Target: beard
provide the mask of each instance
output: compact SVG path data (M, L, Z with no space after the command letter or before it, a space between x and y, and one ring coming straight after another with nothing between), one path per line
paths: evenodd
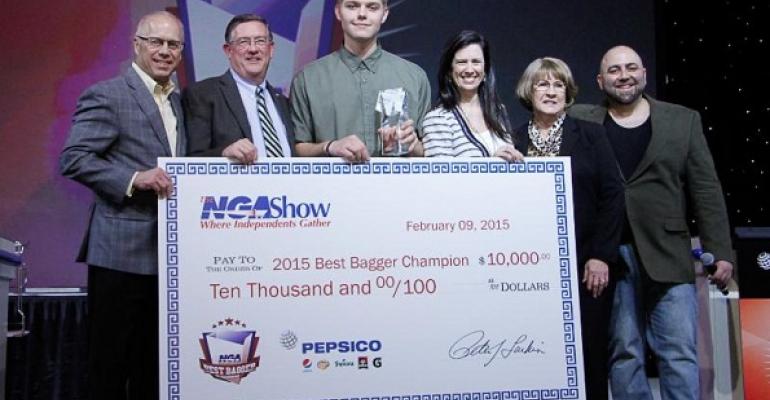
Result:
M631 104L638 100L643 94L646 87L646 80L643 79L638 81L635 80L630 83L636 83L632 91L625 90L621 90L612 85L604 86L608 89L605 91L610 102L625 105Z

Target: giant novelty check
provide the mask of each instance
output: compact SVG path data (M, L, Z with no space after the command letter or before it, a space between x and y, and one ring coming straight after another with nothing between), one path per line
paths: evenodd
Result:
M493 159L375 159L363 165L328 159L298 159L244 166L214 158L160 159L174 182L174 194L159 205L161 399L208 399L247 400L323 399L584 399L579 307L577 293L570 166L568 158L541 158L514 165Z

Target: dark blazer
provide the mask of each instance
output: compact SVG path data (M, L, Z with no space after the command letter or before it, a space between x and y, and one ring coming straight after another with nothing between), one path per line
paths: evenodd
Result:
M559 156L568 156L571 160L576 247L579 276L582 278L584 270L583 266L588 259L595 258L603 261L612 266L616 263L623 219L623 182L613 152L602 126L566 117L563 126L562 142ZM526 157L530 142L527 130L527 123L514 130L514 145Z
M719 260L733 261L728 219L722 191L708 146L702 131L700 115L695 111L682 106L664 102L645 96L650 104L652 135L647 149L635 172L627 179L625 193L627 215L640 261L651 278L658 282L687 283L694 282L694 269L690 253L691 245L687 219L688 202L696 219L702 246ZM607 114L607 107L592 105L575 105L570 110L570 114L578 118L602 124Z
M221 156L223 150L231 144L243 138L254 141L245 109L236 83L229 70L222 75L191 84L183 92L183 101L188 139L188 156ZM266 87L285 127L291 155L293 155L295 139L290 117L287 98L267 83Z
M130 198L125 194L135 172L157 168L157 158L172 156L159 109L150 92L132 67L124 75L92 85L79 97L70 132L60 157L61 173L89 187L97 195L91 210L89 225L77 260L91 265L140 274L157 274L157 220L158 198L153 191L135 191ZM170 99L177 121L177 156L183 156L185 149L184 120L179 95L172 92Z

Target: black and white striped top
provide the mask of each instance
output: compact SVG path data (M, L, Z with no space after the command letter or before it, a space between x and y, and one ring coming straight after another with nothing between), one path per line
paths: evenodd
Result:
M467 126L463 127L466 121L461 121L461 115L455 110L449 110L442 107L437 107L426 114L421 124L422 140L426 157L487 157L493 155L500 146L513 143L502 139L494 133L490 133L492 143L494 148L487 148L480 139L471 133Z

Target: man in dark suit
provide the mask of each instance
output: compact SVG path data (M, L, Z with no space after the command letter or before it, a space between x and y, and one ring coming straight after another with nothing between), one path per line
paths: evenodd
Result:
M287 157L292 155L294 144L294 135L290 124L287 99L265 80L274 49L273 36L268 23L263 17L251 14L244 14L233 17L226 28L223 49L229 60L230 69L221 76L207 79L189 86L182 95L187 125L189 156L222 156L247 164L266 157Z
M717 286L724 287L732 276L733 268L728 219L722 192L697 112L678 105L658 101L644 94L646 73L640 56L628 46L616 46L604 55L597 81L607 98L604 106L575 105L570 111L576 117L603 124L625 179L626 219L621 256L627 265L625 275L617 282L610 326L610 380L614 399L652 399L644 368L646 341L658 359L662 397L673 399L698 399L698 369L696 353L696 329L697 309L694 284L694 268L690 253L690 235L686 219L688 207L695 216L702 245L706 251L713 253L718 261L710 277Z
M182 156L185 148L183 116L179 97L170 78L180 61L184 38L182 23L168 12L157 12L144 16L138 23L133 43L135 56L133 64L123 75L91 86L79 98L69 137L59 159L62 174L85 185L95 193L96 198L91 210L89 225L78 259L88 264L89 344L89 390L91 399L158 399L158 303L157 208L158 198L168 197L172 189L171 180L164 170L157 167L157 157Z

